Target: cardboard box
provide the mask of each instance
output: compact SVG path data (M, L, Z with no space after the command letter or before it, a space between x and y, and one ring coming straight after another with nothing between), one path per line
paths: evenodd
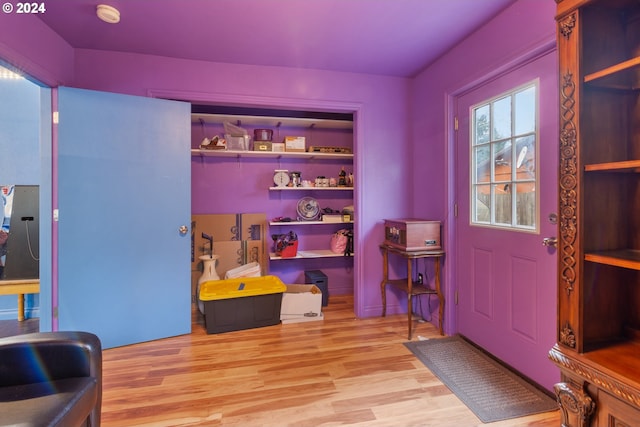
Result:
M216 266L216 272L222 279L228 271L256 261L260 266L262 275L267 275L269 270L268 245L272 242L266 240L267 226L266 213L248 213L246 214L209 214L192 216L192 245L191 249L192 265L192 294L197 301L196 289L198 280L202 273L203 265L198 256L209 254L209 241L201 237L203 231L213 237L213 242L214 253L219 256Z
M214 214L192 215L192 248L191 252L192 270L196 270L199 263L199 256L209 253L209 242L201 236L203 232L213 237L214 247L217 242L246 241L255 241L249 245L248 251L255 247L259 247L258 257L266 256L267 240L267 221L265 213L245 213L243 214ZM254 256L249 256L246 262L257 261L265 268L267 260L258 259Z
M322 303L322 294L319 288L315 285L299 284L288 284L282 298L280 319L284 324L289 323L293 323L323 320L323 315L321 311Z
M277 152L284 152L285 150L285 144L283 143L277 143L273 142L272 145L272 151Z
M205 214L201 215L192 215L192 233L194 237L194 244L197 252L202 246L209 243L201 237L203 232L213 237L213 241L233 241L240 240L240 229L239 225L240 217L236 214ZM196 261L198 255L194 254ZM266 222L266 214L265 219Z
M284 140L285 147L285 151L294 152L306 152L306 146L305 137L301 137L287 136Z
M266 236L267 219L265 213L241 213L237 221L240 233L240 240L265 240Z

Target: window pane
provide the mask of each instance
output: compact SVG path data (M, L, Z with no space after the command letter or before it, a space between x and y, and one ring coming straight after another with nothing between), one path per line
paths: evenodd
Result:
M519 135L535 131L535 120L536 114L535 110L536 106L535 91L535 87L531 87L515 94L515 134Z
M516 139L516 180L535 180L536 169L535 142L535 135L528 135L528 136Z
M511 225L512 221L512 199L511 184L498 184L494 185L495 199L495 223L501 225Z
M502 141L491 145L494 151L493 155L494 173L493 182L505 181L511 181L512 178L511 173L511 141Z
M491 218L490 211L491 201L490 185L480 185L478 186L474 186L474 216L474 222L483 223L490 223Z
M535 187L535 182L529 182L525 183L519 183L514 185L516 192L516 217L517 225L525 227L535 228L535 221L536 215L535 206L536 202Z
M472 142L476 145L486 143L490 141L490 105L486 105L475 109L474 114L474 118L475 140Z
M475 183L488 183L490 180L491 171L490 154L490 145L484 145L475 148L475 162L476 166Z
M511 137L511 97L509 96L498 100L493 103L493 134L492 139L495 140Z

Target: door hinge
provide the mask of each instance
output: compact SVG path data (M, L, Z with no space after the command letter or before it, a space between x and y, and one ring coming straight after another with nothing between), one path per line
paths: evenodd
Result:
M458 305L458 292L457 289L454 293L454 305Z
M58 111L54 111L52 114L52 118L53 124L59 124L59 113Z
M454 117L454 130L457 131L458 129L459 124L458 123L458 118L456 117Z

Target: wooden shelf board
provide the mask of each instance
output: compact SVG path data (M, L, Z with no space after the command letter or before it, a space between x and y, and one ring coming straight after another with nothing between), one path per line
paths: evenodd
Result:
M637 366L640 366L640 342L632 340L609 344L611 345L584 353L583 356L586 360L602 368L606 373L632 387L640 394L640 371Z
M611 162L592 164L585 165L585 172L640 172L640 160L628 160L630 161Z
M353 258L353 253L351 257L345 257L342 253L337 254L333 252L329 249L317 249L313 250L298 250L296 257L284 258L275 255L275 253L269 253L270 260L278 260L301 259L324 258L334 258L336 257Z
M332 153L300 152L284 152L262 151L248 151L226 150L191 149L191 156L212 157L243 158L270 158L274 159L291 158L295 158L311 160L334 160L338 159L353 160L354 154Z
M412 295L437 294L437 291L417 282L413 282L412 287ZM405 292L408 292L407 278L402 279L391 279L386 281L386 284L390 285Z
M584 83L594 82L600 79L606 78L631 69L640 66L640 57L635 57L628 60L614 65L593 73L584 76Z
M620 250L585 253L584 257L586 261L614 266L636 270L640 270L640 250L633 250L630 249L626 250Z

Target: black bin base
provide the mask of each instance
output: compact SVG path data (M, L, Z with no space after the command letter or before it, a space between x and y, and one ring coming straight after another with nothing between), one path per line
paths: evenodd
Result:
M204 301L204 310L206 330L208 334L219 333L276 325L280 323L280 313L281 309L282 293L269 294L216 300Z

